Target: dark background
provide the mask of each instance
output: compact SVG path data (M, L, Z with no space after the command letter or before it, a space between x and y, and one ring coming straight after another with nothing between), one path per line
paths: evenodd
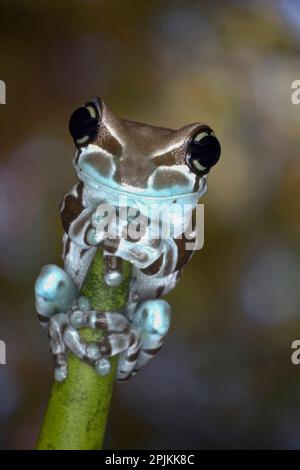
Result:
M215 129L223 148L222 159L209 177L209 191L202 201L205 205L205 245L188 266L179 285L168 297L173 309L172 327L161 353L132 381L115 387L105 448L153 449L174 448L300 448L300 369L290 363L291 342L300 337L300 291L299 212L300 178L299 143L300 106L291 103L291 82L300 78L300 1L246 1L80 0L66 1L0 0L0 78L7 84L7 104L0 106L1 135L0 144L0 337L7 344L7 366L0 366L0 446L6 449L33 448L54 377L47 339L36 320L33 301L33 285L42 265L60 262L62 228L58 212L59 197L76 181L72 165L73 146L67 130L69 115L78 105L95 96L102 96L117 116L158 125L177 128L194 121L206 122Z

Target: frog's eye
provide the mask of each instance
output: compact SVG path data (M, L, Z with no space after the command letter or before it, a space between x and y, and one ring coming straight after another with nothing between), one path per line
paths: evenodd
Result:
M100 123L100 114L98 108L94 102L90 102L76 109L71 116L69 123L69 131L73 138L76 145L87 145L90 141L95 140L98 130Z
M220 157L221 151L221 147L219 142L210 128L203 129L195 135L188 145L186 161L190 169L195 173L200 176L201 176L209 172L210 168L217 163Z

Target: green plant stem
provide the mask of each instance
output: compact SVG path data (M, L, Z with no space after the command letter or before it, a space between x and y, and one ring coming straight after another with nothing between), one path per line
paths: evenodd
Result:
M111 359L112 371L105 377L98 376L93 368L70 353L68 353L68 378L62 383L55 382L52 388L51 394L37 444L36 449L41 450L51 449L56 450L90 450L102 448L106 425L110 404L116 368L116 358ZM127 262L122 261L123 280L120 286L113 288L108 287L104 282L104 263L102 251L98 249L86 277L81 290L82 295L88 298L92 308L101 311L119 310L127 303L131 273L131 265ZM88 341L99 341L102 335L100 330L82 329L81 333L83 338Z

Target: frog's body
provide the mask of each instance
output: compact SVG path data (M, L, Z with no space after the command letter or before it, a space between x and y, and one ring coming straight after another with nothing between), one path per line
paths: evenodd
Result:
M206 190L207 174L210 168L219 159L220 147L209 126L199 124L193 124L176 131L118 119L113 115L102 100L96 99L75 111L70 119L70 130L77 148L74 163L80 181L64 197L61 204L61 215L65 233L63 241L64 271L53 265L44 267L36 283L36 304L41 323L48 327L56 368L56 378L61 381L67 375L66 352L70 350L79 357L87 359L99 373L106 373L108 369L106 357L119 353L118 380L126 379L148 361L159 349L170 324L170 308L167 302L160 299L176 285L183 267L191 257L193 250L187 250L184 228L188 226L193 216L197 200ZM122 277L119 267L121 258L134 264L127 308L122 312L91 312L87 300L79 297L79 290L98 246L103 247L106 269L105 280L109 286L117 286ZM175 229L176 235L166 238L149 236L151 224L146 210L152 202L164 203L167 212L177 202L189 204L190 209ZM102 329L107 333L99 345L88 345L81 339L78 330L82 325ZM120 224L110 226L109 233L98 223L102 220L97 209L102 206L115 208ZM122 210L130 207L139 209L142 230L136 231L137 235L133 239L128 228L132 227L132 219L121 215Z

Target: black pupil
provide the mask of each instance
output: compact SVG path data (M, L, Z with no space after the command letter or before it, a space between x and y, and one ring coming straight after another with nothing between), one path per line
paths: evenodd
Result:
M98 120L97 118L92 118L90 113L86 107L82 106L74 111L72 115L69 122L69 127L70 133L75 140L78 140L86 136L93 138L97 132Z
M220 157L221 151L220 143L216 137L212 135L208 135L204 137L198 142L192 142L190 145L190 154L192 158L198 160L201 165L205 168L210 168L217 163Z

